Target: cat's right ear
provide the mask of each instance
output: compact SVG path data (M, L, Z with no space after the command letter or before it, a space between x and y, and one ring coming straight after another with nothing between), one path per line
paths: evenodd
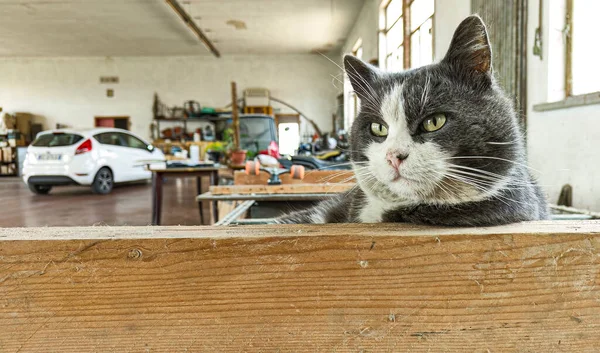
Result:
M481 18L477 15L471 15L461 22L455 31L448 51L443 61L472 73L486 74L491 76L492 66L492 55L490 43L486 27Z
M364 100L374 96L372 85L379 76L380 74L378 69L354 56L350 55L345 55L343 60L344 64L344 69L349 78L353 89L362 100Z

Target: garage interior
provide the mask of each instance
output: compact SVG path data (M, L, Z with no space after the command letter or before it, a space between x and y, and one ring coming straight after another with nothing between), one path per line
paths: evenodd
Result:
M90 192L91 177L66 181L67 186L36 186L32 193L22 178L28 147L40 132L62 129L77 131L122 127L163 153L168 161L219 163L221 170L214 183L231 184L245 164L232 165L233 149L246 151L245 160L252 161L260 154L278 157L312 156L306 170L333 169L347 160L347 134L361 104L340 67L343 54L351 54L387 70L422 66L441 59L449 44L454 27L469 14L478 12L488 24L491 41L494 45L495 75L521 112L529 162L552 204L586 210L600 209L596 168L588 163L597 149L597 81L586 67L592 52L585 44L592 5L567 6L571 2L509 1L510 7L483 0L390 2L373 0L289 1L88 1L89 2L17 0L0 3L5 18L0 51L0 106L3 117L0 127L1 164L0 175L2 213L0 226L33 226L140 225L156 224L151 172L142 173L156 157L134 157L141 183L119 183L119 172L110 170L116 188L104 196ZM196 225L216 223L210 200L198 203L196 196L209 191L210 179L204 175L199 189L195 176L164 176L161 225ZM244 130L241 143L236 140L232 93L239 113L269 116L276 129L263 143ZM556 34L570 22L576 22L573 37ZM213 207L224 207L221 217L242 201L224 201ZM581 126L589 127L583 139L579 139ZM249 128L242 117L242 130Z
M600 168L596 162L600 147L600 71L597 64L596 21L600 2L591 0L0 0L0 313L0 352L598 352L600 316ZM492 51L472 57L484 63L491 55L493 65L476 65L477 75L489 68L517 111L519 128L525 138L527 167L549 202L550 218L500 225L470 226L383 219L368 222L369 208L352 223L329 223L322 214L300 212L316 203L361 189L361 164L351 162L351 124L372 107L362 101L344 67L347 54L388 72L411 70L443 60L458 25L477 13L486 24ZM308 214L313 224L274 224L282 214ZM384 140L389 135L384 123L370 123L370 138ZM385 157L395 171L408 157L388 150ZM356 204L336 209L338 214L352 214ZM494 148L508 148L514 141L493 141ZM437 130L449 119L430 121ZM488 173L482 177L496 181L498 174ZM475 220L479 210L462 218Z

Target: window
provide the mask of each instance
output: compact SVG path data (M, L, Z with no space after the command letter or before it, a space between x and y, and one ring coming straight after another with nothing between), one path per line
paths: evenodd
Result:
M40 135L32 144L32 146L39 147L56 147L69 146L74 144L78 142L84 138L80 135L65 133L51 133Z
M390 71L398 71L430 64L433 60L433 30L434 0L384 0L381 4L379 20L379 61L382 67Z
M359 99L352 87L347 74L344 72L344 85L345 107L345 129L348 130L357 116L359 111L360 103ZM362 38L359 38L355 43L352 49L352 55L360 59L364 58L363 57L363 51Z
M119 133L113 132L107 132L109 133L104 133L98 134L94 136L95 139L102 144L108 145L119 146L124 146L124 142L122 141Z
M125 133L119 133L124 142L126 147L148 150L148 144L144 142L136 137Z
M582 1L566 0L566 23L564 32L565 36L566 55L565 96L580 95L600 91L600 70L597 69L597 47L596 43L597 33L597 14L600 13L600 2L596 1Z

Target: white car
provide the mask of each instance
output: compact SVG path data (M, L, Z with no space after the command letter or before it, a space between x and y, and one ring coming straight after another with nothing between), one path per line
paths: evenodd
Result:
M98 128L86 131L66 130L51 130L42 132L37 135L35 141L28 147L23 169L23 179L33 193L40 194L47 194L53 186L66 185L86 185L91 186L93 192L100 194L106 194L110 193L115 183L143 180L151 178L151 173L145 169L146 165L152 162L164 161L165 157L161 151L137 136L126 130L111 128Z

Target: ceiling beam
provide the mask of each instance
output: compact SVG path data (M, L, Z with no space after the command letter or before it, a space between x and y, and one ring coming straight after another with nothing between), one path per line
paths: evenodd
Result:
M218 58L220 57L220 53L210 40L206 36L196 24L186 11L182 8L176 0L165 0L190 29L211 52Z

